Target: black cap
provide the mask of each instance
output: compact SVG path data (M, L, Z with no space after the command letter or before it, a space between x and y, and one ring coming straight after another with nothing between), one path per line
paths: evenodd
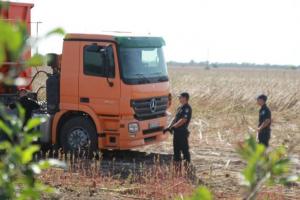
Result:
M183 97L187 99L188 101L189 99L189 93L185 92L182 92L179 96L179 97Z
M267 101L268 97L266 95L262 94L258 96L257 99L257 100L262 99L265 103Z

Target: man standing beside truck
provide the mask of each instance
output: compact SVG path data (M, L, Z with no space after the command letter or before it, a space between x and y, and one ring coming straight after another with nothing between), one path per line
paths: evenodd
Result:
M266 106L267 96L263 94L257 97L257 104L262 107L261 108L259 112L259 123L257 131L258 133L258 139L259 143L265 145L265 147L268 147L271 134L271 128L270 130L271 122L271 112L267 105Z
M180 94L179 99L181 105L177 110L175 117L172 122L168 128L163 131L166 132L168 131L174 134L173 139L174 156L174 160L175 166L177 170L180 169L181 163L181 153L183 154L183 158L185 162L185 165L187 168L191 160L190 156L189 147L188 141L189 133L188 127L192 116L192 109L188 102L189 100L189 94L186 92L184 92Z

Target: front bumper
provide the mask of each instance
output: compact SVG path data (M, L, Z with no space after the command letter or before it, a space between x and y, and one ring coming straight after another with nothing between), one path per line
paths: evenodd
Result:
M163 134L163 130L167 123L167 116L163 117L140 121L133 119L121 119L119 123L120 127L117 131L105 131L103 135L99 137L99 147L102 149L119 149L123 150L130 149L142 146L159 142L163 141L167 139L167 134ZM128 129L128 124L135 122L139 124L139 130L134 137L129 134Z

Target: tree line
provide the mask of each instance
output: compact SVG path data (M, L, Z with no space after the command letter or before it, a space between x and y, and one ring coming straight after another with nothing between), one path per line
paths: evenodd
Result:
M255 68L262 69L260 68L273 69L300 69L300 65L290 65L270 64L267 63L265 64L260 64L244 62L242 63L233 62L229 63L213 62L204 61L196 62L193 60L189 61L191 62L183 62L171 61L167 62L168 66L183 67L200 67L208 69L211 68Z

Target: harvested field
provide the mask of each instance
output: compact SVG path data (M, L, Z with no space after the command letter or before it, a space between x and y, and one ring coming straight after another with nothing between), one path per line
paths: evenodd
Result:
M173 97L181 91L188 91L191 95L191 104L193 108L193 119L191 123L190 147L192 156L192 161L195 169L194 174L197 178L192 179L174 175L172 168L172 136L166 141L162 143L145 147L127 152L106 152L100 160L89 161L82 159L74 163L68 158L69 167L67 171L52 169L41 175L41 180L56 187L59 193L50 198L59 199L172 199L183 194L190 194L198 184L203 184L209 187L214 194L215 199L242 199L245 189L241 184L240 173L245 164L239 157L235 151L236 144L250 134L255 134L258 117L258 108L254 98L262 92L269 96L269 105L273 115L271 148L283 145L289 147L296 143L296 147L290 153L294 159L293 171L300 174L300 148L299 144L300 132L300 71L294 70L266 70L234 69L216 69L208 70L185 67L181 68L170 67L169 71L171 79ZM257 199L300 199L300 185L293 185L289 187L276 186L265 187ZM177 104L175 97L172 107L173 112Z

